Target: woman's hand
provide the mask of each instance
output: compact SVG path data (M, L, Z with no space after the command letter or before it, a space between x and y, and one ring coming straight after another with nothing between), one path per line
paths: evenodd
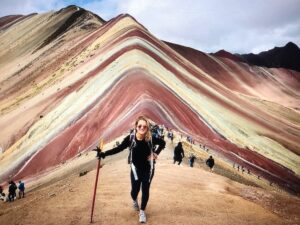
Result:
M158 156L156 153L152 153L148 156L148 160L152 160L151 159L151 154L153 158L152 159L155 160L159 157Z
M102 151L98 146L94 149L92 150L97 152L97 156L99 160L100 159L103 158L104 160L105 156L105 153L103 152Z

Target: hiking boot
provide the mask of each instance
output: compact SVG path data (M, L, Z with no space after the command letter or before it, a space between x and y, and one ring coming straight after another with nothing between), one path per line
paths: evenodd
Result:
M139 222L142 223L146 223L146 216L145 212L141 210L139 214Z
M133 207L135 211L139 211L139 207L138 202L136 199L134 202L133 200Z

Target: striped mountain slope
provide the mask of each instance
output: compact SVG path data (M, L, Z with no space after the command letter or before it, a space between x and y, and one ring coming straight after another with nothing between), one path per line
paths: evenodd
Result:
M153 36L146 28L129 15L124 14L107 21L74 5L56 12L34 14L12 24L4 29L0 28L0 111L0 146L2 150L0 157L0 180L4 181L10 177L19 178L28 177L52 168L84 151L91 149L100 136L108 140L112 140L129 131L136 116L143 114L155 122L174 129L217 151L229 160L249 168L254 172L293 190L299 191L300 157L300 118L299 114L300 96L300 87L299 72L279 68L275 69L250 66L242 62L207 54L196 50L162 41Z

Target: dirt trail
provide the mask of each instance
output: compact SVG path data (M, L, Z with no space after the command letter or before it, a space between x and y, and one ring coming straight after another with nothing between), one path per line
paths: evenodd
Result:
M146 212L149 225L185 224L206 225L283 225L300 224L299 212L300 208L299 198L286 194L241 184L201 168L190 168L186 165L179 166L172 164L172 147L169 142L167 149L162 152L156 165L156 170L151 189L150 196ZM97 163L93 155L89 154L76 159L87 162L81 164L75 161L70 164L79 165L81 169L72 166L68 169L74 174L61 176L63 173L56 172L42 178L44 185L34 189L27 194L26 198L10 203L0 203L0 225L19 224L42 225L67 224L71 225L84 224L90 224L90 214L92 194L95 176L95 169L80 177L78 171L96 167ZM100 169L100 178L98 186L94 218L94 224L120 224L125 225L138 224L138 213L132 210L130 195L129 167L126 161L127 150L117 155L106 158L103 162L104 166ZM63 171L68 170L64 167Z

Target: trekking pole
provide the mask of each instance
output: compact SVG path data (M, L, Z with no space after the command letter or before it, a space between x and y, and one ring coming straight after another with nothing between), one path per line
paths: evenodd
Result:
M93 223L93 216L94 210L95 200L97 187L98 181L99 172L100 168L101 158L99 155L102 149L104 144L103 139L100 139L99 146L100 150L95 150L97 151L98 163L96 175L95 185L94 187L94 191L92 205L91 215L91 219L90 223Z

